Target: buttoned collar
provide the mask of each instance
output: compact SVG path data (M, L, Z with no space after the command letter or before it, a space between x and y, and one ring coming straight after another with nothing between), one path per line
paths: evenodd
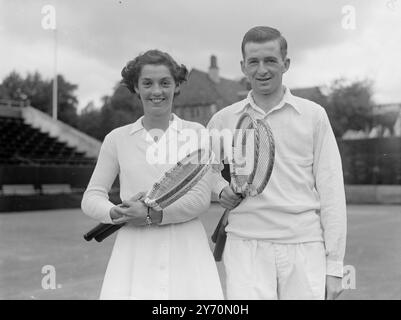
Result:
M301 111L299 107L295 98L287 87L284 87L284 94L282 100L274 107L270 110L267 114L279 109L283 108L286 104L292 107L301 115ZM256 111L261 112L259 113L264 113L263 109L258 106L255 101L252 94L252 89L248 94L247 98L246 99L248 103L243 104L245 105L240 104L234 111L234 113L241 113L245 111L249 106Z
M170 120L169 126L167 130L172 129L176 131L177 132L181 132L183 124L181 119L173 113L171 113L172 119L173 120ZM129 134L131 135L141 130L145 130L142 123L144 116L142 116L135 122L131 125L131 129Z

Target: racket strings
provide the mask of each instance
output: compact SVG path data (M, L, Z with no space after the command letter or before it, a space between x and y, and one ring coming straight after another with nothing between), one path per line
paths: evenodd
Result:
M207 153L204 149L199 149L178 162L177 165L164 174L161 180L154 185L147 195L145 201L150 207L157 206L163 208L174 202L184 194L198 182L202 178L209 168L210 165L211 153Z
M158 203L159 207L163 208L168 206L180 198L193 188L203 177L208 171L211 165L200 165L198 169L194 175L176 186L172 191L159 198Z
M238 193L244 192L252 181L252 177L255 170L255 156L254 151L257 150L255 135L256 122L248 115L246 113L239 121L236 127L236 130L234 134L233 145L233 154L231 176L233 190Z
M266 123L260 120L257 121L258 127L258 144L259 148L257 165L256 169L255 176L252 183L253 187L257 193L261 193L265 187L270 177L273 167L275 152L274 138L270 129Z
M192 172L196 169L197 165L193 164L186 164L188 165L183 165L176 169L170 172L164 176L162 180L158 183L156 183L149 195L150 198L157 198L168 192L173 189L176 185L180 183Z

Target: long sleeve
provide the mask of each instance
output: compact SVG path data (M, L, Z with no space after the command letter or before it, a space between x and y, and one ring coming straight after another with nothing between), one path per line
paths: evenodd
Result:
M110 203L108 194L115 179L119 172L119 166L115 144L113 142L109 133L105 138L100 151L96 166L82 200L81 207L84 213L92 218L104 223L113 224L109 212L114 205L111 201Z
M197 217L208 209L210 205L211 193L211 176L210 174L211 170L209 170L202 179L183 196L179 199L164 209L163 210L163 217L161 225L185 222L193 219Z
M326 273L333 276L343 277L343 261L345 253L346 241L346 204L342 168L341 159L336 140L326 113L323 108L314 135L314 158L313 171L315 178L317 190L320 198L321 210L320 214L324 237L327 258Z

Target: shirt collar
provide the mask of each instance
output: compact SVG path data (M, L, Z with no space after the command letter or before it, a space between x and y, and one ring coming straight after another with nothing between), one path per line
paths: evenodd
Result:
M288 105L292 107L301 115L301 111L294 96L292 94L289 88L288 88L284 86L284 94L282 100L274 107L269 111L269 113L274 110L276 110L280 109L286 105ZM237 109L233 111L235 112L233 113L239 113L244 112L246 108L250 105L254 110L261 112L263 112L263 110L256 104L252 95L252 89L251 92L250 90L246 99L248 103L247 103L243 105L239 105Z
M181 119L173 113L172 114L172 120L170 120L169 128L167 129L172 129L178 132L181 132L182 130L183 123L182 119ZM143 129L144 129L142 122L144 116L142 116L135 122L131 125L131 129L129 134L131 135Z

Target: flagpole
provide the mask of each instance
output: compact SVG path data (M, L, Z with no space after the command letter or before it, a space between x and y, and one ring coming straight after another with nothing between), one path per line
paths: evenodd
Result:
M53 119L57 120L57 112L58 108L57 107L58 101L57 96L58 98L58 85L57 66L57 28L54 28L54 72L52 100L52 115Z

